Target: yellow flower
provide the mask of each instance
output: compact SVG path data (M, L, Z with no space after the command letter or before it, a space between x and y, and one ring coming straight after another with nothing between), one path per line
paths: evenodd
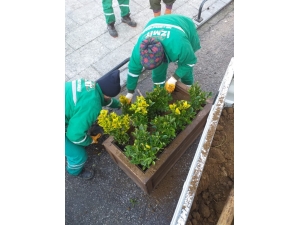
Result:
M184 109L186 109L190 107L190 105L186 102L188 101L184 101L183 106Z
M121 104L126 105L124 104L128 104L128 102L126 98L126 96L122 95L121 95L119 99Z
M118 126L118 120L117 119L113 119L112 123L112 127L115 128L119 127Z
M175 114L180 115L180 110L177 108L176 107Z
M132 104L131 103L130 109L132 112L133 110L135 114L141 114L146 115L147 113L147 107L149 106L146 101L144 97L142 96L137 96L137 100L136 103Z
M100 115L102 117L106 117L106 116L108 112L108 110L101 110Z
M119 116L114 112L113 112L109 115L111 115L112 119L115 119Z
M150 149L150 146L146 144L146 148L149 149Z
M169 107L172 111L176 108L176 104L174 103L172 104L170 104Z

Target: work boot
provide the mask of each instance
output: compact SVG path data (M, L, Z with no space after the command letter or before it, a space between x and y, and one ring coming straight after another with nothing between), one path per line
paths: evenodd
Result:
M83 179L85 180L89 180L93 178L94 176L94 171L92 170L88 170L84 168L83 169L79 175L78 176Z
M126 16L122 17L121 21L122 19L122 23L123 22L127 24L132 27L136 27L137 25L137 23L131 20L130 15L130 14L127 15Z
M115 22L108 24L107 28L109 33L112 37L118 37L118 34L114 26L114 24Z

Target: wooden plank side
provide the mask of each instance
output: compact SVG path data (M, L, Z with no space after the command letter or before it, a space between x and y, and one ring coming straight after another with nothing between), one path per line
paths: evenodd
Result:
M227 199L224 207L218 221L217 225L231 225L234 215L234 188L232 188L229 195Z

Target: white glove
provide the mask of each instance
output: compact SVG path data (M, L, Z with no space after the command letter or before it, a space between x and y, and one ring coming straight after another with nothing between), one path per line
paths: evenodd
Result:
M128 103L130 103L132 99L133 95L132 93L127 93L125 97L126 97Z
M165 85L165 89L170 93L174 91L177 80L172 76L168 79L168 80Z

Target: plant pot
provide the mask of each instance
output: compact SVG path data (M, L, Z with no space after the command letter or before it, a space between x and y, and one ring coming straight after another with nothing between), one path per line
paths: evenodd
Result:
M125 156L123 151L113 142L113 137L111 136L103 142L103 145L113 160L145 193L150 194L153 189L154 189L183 154L203 131L209 113L212 106L211 100L207 100L207 103L204 107L196 116L192 122L182 131L179 134L163 151L159 156L154 165L150 166L146 171L141 170L138 166L131 163L129 159ZM180 82L178 82L174 91L172 94L174 100L189 100L189 94L185 85Z

